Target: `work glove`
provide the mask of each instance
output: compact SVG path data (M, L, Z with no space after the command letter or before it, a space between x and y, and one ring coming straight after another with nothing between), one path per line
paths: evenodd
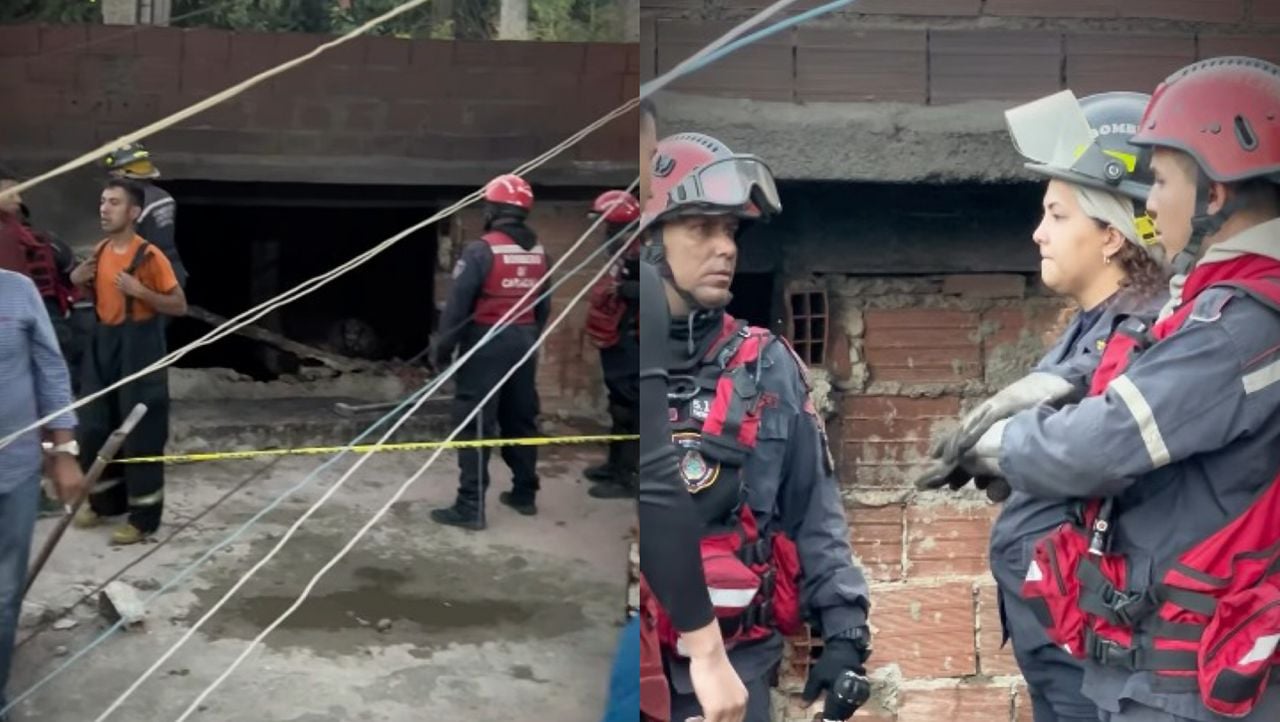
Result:
M916 481L916 488L920 490L935 490L946 486L953 490L959 490L972 481L977 489L984 490L991 501L998 503L1005 501L1011 493L1011 488L1003 476L999 466L999 458L1004 431L1009 419L1002 419L997 421L968 449L955 462L937 458L933 459L930 466Z
M817 663L812 666L802 694L802 699L805 704L810 704L817 699L820 694L827 691L845 671L853 671L861 676L865 676L865 660L868 653L853 640L837 638L826 641Z
M1035 372L1024 377L1006 387L965 416L957 430L937 441L931 451L931 456L949 462L957 462L997 421L1008 418L1019 412L1044 403L1056 404L1078 395L1079 390L1067 380L1049 373Z

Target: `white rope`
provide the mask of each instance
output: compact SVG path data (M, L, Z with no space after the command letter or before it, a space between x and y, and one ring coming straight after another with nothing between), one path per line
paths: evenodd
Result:
M168 366L187 355L190 351L215 342L264 316L270 312L310 293L349 271L363 264L402 239L451 215L460 209L481 198L482 192L477 190L433 216L398 233L352 259L279 295L241 313L187 345L170 353L155 363L110 385L99 391L85 396L12 433L0 440L1 449L27 432L38 429L63 414L81 407L135 380ZM576 133L545 153L517 169L516 174L524 174L546 162L599 128L632 110L639 103L638 99L632 99Z
M142 128L124 135L54 169L0 193L0 199L10 193L21 193L39 184L94 162L122 146L139 141L243 93L261 83L317 57L322 53L339 46L365 33L384 22L426 3L431 0L410 0L367 22L344 35L321 45L302 55L273 67Z
M335 567L391 508L438 458L444 452L442 448L436 450L428 460L411 476L400 487L338 553L333 556L311 579L294 602L279 616L251 641L226 670L197 696L175 722L184 722L197 710L207 697L223 683L248 656L259 643L304 603L322 577ZM446 441L451 441L480 413L484 406L537 350L550 334L569 314L574 305L582 299L613 263L626 252L626 248L638 234L638 229L628 240L577 294L573 297L565 308L548 326L531 347L494 386L459 425L451 432Z
M392 436L430 398L430 392L425 394L386 431L373 446L367 451L314 503L298 518L272 549L243 576L190 628L96 718L94 722L102 722L134 692L215 614L246 583L279 552L301 526ZM509 324L509 320L517 313L522 311L522 305L539 289L535 287L527 290L524 294L475 345L462 355L443 373L431 382L435 390L486 343ZM548 275L554 273L595 230L604 220L604 214L600 214L587 229L548 271ZM447 438L450 442L471 419L469 418ZM628 190L635 187L638 181L633 181ZM577 301L577 296L565 312Z

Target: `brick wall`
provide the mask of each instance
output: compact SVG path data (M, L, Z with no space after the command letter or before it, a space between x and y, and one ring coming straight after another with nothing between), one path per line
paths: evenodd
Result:
M1069 86L1080 95L1108 90L1150 91L1171 72L1195 59L1223 54L1249 54L1280 62L1280 6L1270 0L978 0L860 0L841 12L781 33L730 56L670 87L677 92L768 101L811 102L896 102L941 105L980 100L1030 100ZM758 0L699 1L695 0L653 0L644 4L641 69L644 80L666 70L764 4Z
M606 393L601 372L598 351L585 334L587 305L585 299L574 307L544 344L539 354L538 379L537 383L544 415L581 417L584 412L598 415L603 423ZM567 259L557 276L578 265L592 251L599 247L604 232L599 229L566 259L567 250L590 225L585 216L590 209L590 199L579 202L559 201L537 203L529 221L553 260ZM605 256L599 256L591 264L573 274L553 295L551 317L555 318L588 282L604 262ZM472 207L460 212L451 236L464 242L483 234L483 222L479 209ZM437 302L441 304L447 296L453 260L460 248L456 247L447 252L436 280Z
M170 177L315 182L477 184L544 151L637 93L638 70L636 45L524 42L460 42L369 37L352 41L152 138L148 144L164 159ZM131 34L118 27L96 26L0 25L0 94L13 100L0 115L0 157L8 163L45 164L63 161L187 106L285 60L303 54L331 38L311 35L232 32L209 29L145 28ZM626 183L635 175L635 117L620 119L552 162L536 179L560 183Z
M829 410L830 432L849 515L854 553L872 584L874 655L869 668L876 683L876 696L858 717L886 722L934 722L947 719L980 722L1012 722L1030 719L1029 702L1010 651L1002 647L994 583L988 571L987 550L990 525L999 509L974 492L917 494L910 483L934 435L951 427L957 416L997 389L1022 375L1041 355L1061 313L1063 304L1040 287L1033 274L973 274L887 277L823 276L801 280L802 284L826 288L833 315L828 363L816 372L822 389L838 389L822 400ZM798 699L808 668L808 650L821 643L805 637L792 641L776 701L785 722L809 720L818 709L805 710Z

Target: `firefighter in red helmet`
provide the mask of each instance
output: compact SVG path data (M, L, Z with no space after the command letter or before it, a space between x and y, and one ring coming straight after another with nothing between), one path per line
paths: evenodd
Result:
M627 228L640 220L639 202L627 191L616 190L603 193L594 201L590 216L603 218L604 233L610 255L630 239L628 247L590 291L586 333L600 352L604 380L608 390L609 412L612 422L611 434L628 435L637 433L638 393L638 291L639 245L635 230ZM588 491L595 498L635 498L637 493L638 441L610 442L607 461L586 470L583 476L597 484Z
M730 662L749 692L746 722L768 722L771 718L770 692L782 657L784 635L797 633L807 621L824 641L821 656L812 668L802 696L810 702L851 676L860 681L870 649L867 582L851 556L847 523L822 421L810 398L807 371L785 340L726 314L737 257L736 236L744 224L766 219L782 210L776 186L768 165L754 156L733 153L716 139L697 133L682 133L659 141L652 163L651 194L641 219L651 237L644 253L662 275L672 318L668 338L669 415L673 442L678 448L680 474L702 527L701 552L706 583L729 650ZM688 651L675 622L661 613L657 625L671 684L671 719L682 720L701 712L690 675Z
M504 328L486 342L458 369L452 412L454 423L459 425L533 345L547 322L550 299L535 300L541 295L550 264L547 254L526 222L535 200L529 183L517 175L502 175L489 182L484 189L485 234L465 246L453 270L453 286L441 319L432 357L437 369L449 366L456 349L465 354L502 320ZM482 438L523 438L537 436L538 395L536 389L536 355L525 361L457 438L464 439ZM460 477L456 501L452 506L431 511L431 518L439 523L477 530L485 528L484 496L489 484L489 448L458 450ZM537 514L535 502L539 486L536 448L531 446L502 447L500 454L513 473L513 489L500 495L500 501L524 516Z
M1074 519L1035 544L1021 594L1034 606L1052 641L1084 662L1083 692L1097 704L1103 722L1215 722L1229 718L1258 722L1280 720L1280 499L1280 66L1252 58L1228 57L1199 61L1175 73L1157 88L1130 143L1151 149L1154 184L1146 206L1183 279L1155 324L1124 324L1108 341L1086 399L1060 409L1038 406L993 425L962 458L963 469L976 478L1003 477L1015 491L1047 499L1085 499ZM1046 117L1037 117L1023 128L1029 138L1043 135ZM1080 126L1059 109L1051 117L1057 127Z

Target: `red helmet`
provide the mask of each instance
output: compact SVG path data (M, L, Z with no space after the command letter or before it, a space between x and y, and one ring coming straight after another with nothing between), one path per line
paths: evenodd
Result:
M622 190L611 190L603 193L595 199L590 216L594 217L603 215L605 223L623 225L629 224L637 220L640 216L640 208L638 200L631 194Z
M487 184L484 190L484 199L489 202L510 205L529 211L533 208L534 195L530 184L519 176L512 174L507 174L496 177Z
M647 226L658 220L683 215L699 215L731 213L750 220L780 213L781 205L774 179L768 166L756 156L732 153L721 141L699 133L681 133L661 140L656 147L652 167L651 195L644 209L643 224Z
M1264 177L1280 182L1280 67L1261 60L1244 57L1220 57L1194 63L1173 74L1157 88L1144 114L1138 133L1130 141L1136 145L1174 148L1190 154L1210 180L1224 183Z

